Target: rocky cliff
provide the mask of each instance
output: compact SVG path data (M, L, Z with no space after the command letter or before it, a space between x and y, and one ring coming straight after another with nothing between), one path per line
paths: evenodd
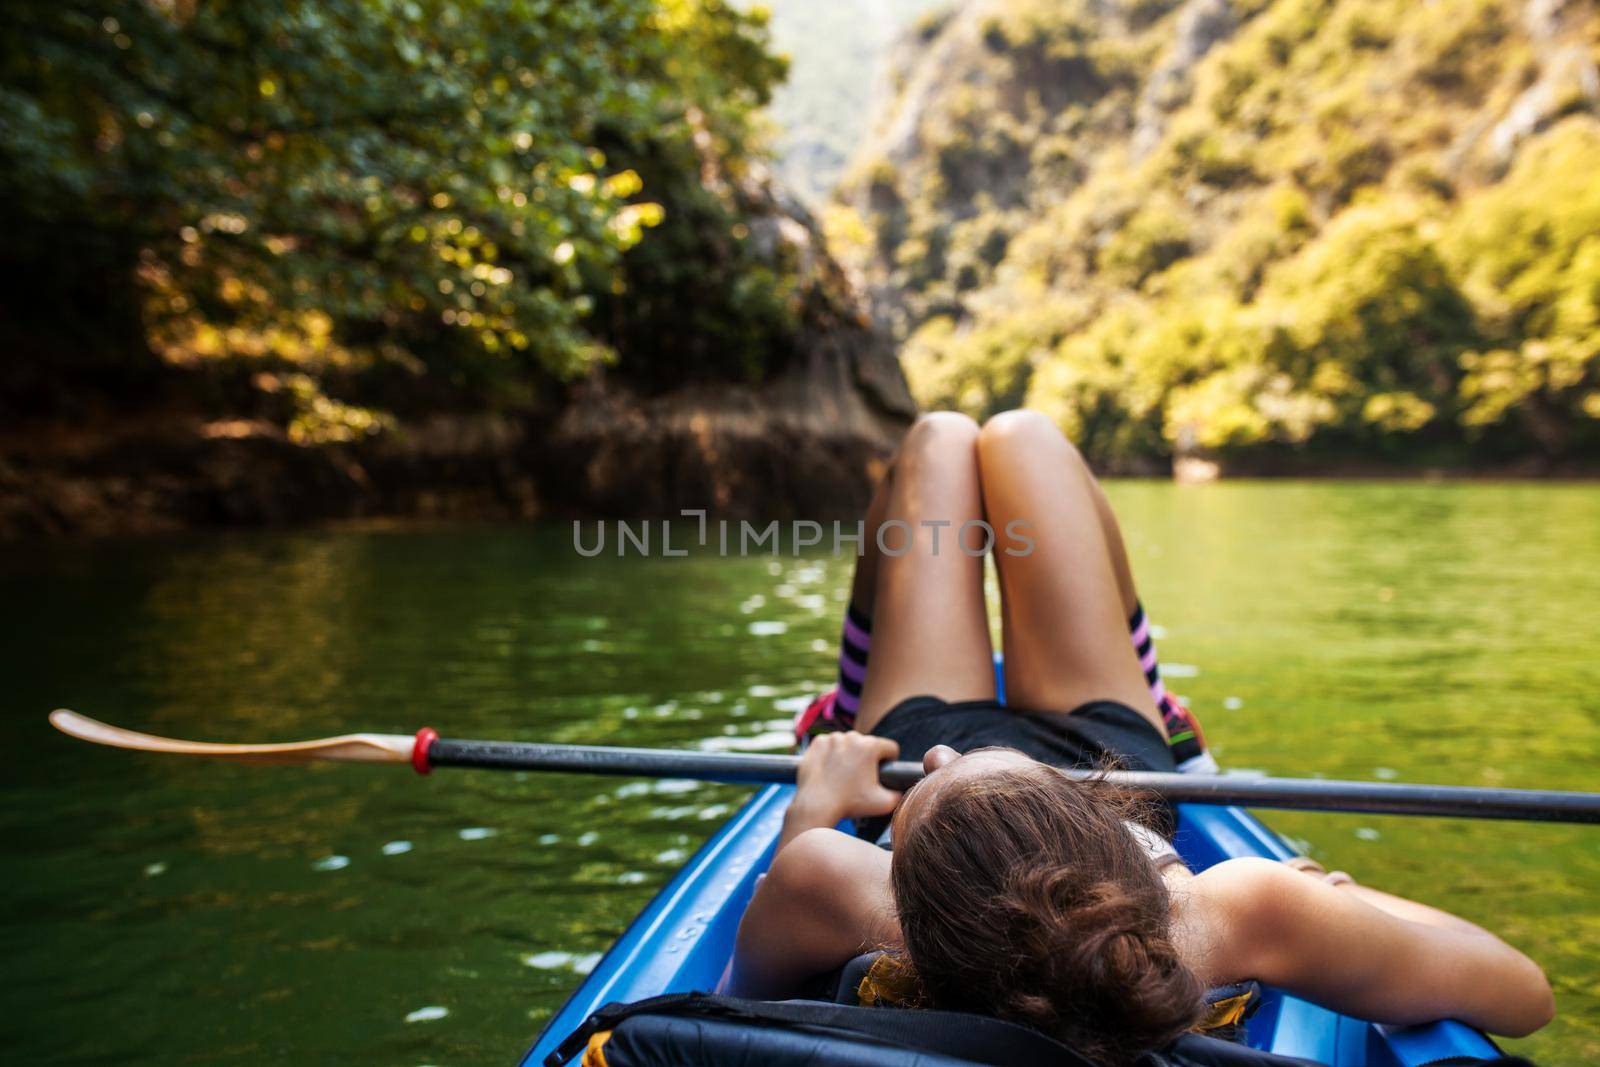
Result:
M752 236L770 258L790 264L800 278L795 352L777 375L760 385L702 384L647 397L609 384L598 376L578 386L540 444L539 466L546 501L560 510L616 515L655 515L698 506L729 517L837 517L863 510L873 481L916 410L887 334L875 328L807 211L787 196L767 195L752 216Z

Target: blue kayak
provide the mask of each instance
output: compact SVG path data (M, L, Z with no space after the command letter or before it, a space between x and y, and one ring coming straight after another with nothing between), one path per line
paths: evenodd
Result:
M544 1030L523 1060L524 1067L536 1067L595 1011L609 1002L628 1002L665 993L715 990L730 963L737 927L757 881L773 858L784 812L795 790L791 785L764 787L716 833L638 916ZM1384 1026L1347 1017L1268 988L1260 1008L1246 1025L1246 1042L1254 1047L1338 1067L1414 1067L1441 1062L1463 1063L1499 1055L1490 1041L1475 1029L1450 1021L1415 1027ZM1281 838L1244 809L1181 804L1175 845L1188 865L1197 871L1228 858L1253 856L1283 859L1295 853Z

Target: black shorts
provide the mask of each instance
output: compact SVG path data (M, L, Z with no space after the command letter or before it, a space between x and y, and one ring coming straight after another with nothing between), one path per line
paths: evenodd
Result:
M901 760L920 762L927 749L942 743L962 752L986 746L1012 747L1042 762L1063 768L1103 767L1134 771L1177 772L1167 740L1153 723L1125 704L1110 700L1091 701L1067 713L1022 709L1005 706L989 699L951 703L934 696L916 696L900 702L877 723L870 733L898 741ZM887 819L862 820L857 832L872 841L879 837Z

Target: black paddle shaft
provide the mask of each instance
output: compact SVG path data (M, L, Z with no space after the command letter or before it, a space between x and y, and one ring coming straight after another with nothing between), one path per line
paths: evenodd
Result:
M1101 772L1077 770L1066 772L1081 779L1104 778L1115 784L1156 793L1173 802L1280 809L1600 824L1600 794L1590 793L1242 776L1210 776L1146 772ZM550 771L635 777L675 778L739 784L794 783L800 760L799 756L666 750L515 742L442 740L433 741L426 756L431 766ZM883 763L879 777L887 788L907 789L924 775L922 767L914 762Z

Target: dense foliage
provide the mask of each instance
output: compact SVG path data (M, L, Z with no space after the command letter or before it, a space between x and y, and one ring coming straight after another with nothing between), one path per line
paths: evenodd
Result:
M305 439L345 438L383 425L382 409L409 392L476 403L516 402L605 360L640 380L757 374L783 355L792 316L783 268L748 248L740 183L751 155L751 119L785 69L766 49L764 18L713 0L293 0L265 5L185 0L24 0L9 6L0 57L0 191L7 205L5 336L10 351L0 390L14 404L47 405L80 386L132 383L173 365L243 368L247 379L292 401L294 434ZM671 332L687 316L696 329Z
M1419 5L1396 0L1125 0L1109 6L1069 0L983 0L930 27L921 64L910 69L884 144L856 168L830 230L856 246L882 316L906 340L905 366L921 402L984 413L1022 401L1049 410L1100 459L1139 467L1191 452L1243 459L1290 447L1318 457L1439 462L1595 456L1600 450L1600 132L1600 19L1591 3L1528 5L1501 0Z

